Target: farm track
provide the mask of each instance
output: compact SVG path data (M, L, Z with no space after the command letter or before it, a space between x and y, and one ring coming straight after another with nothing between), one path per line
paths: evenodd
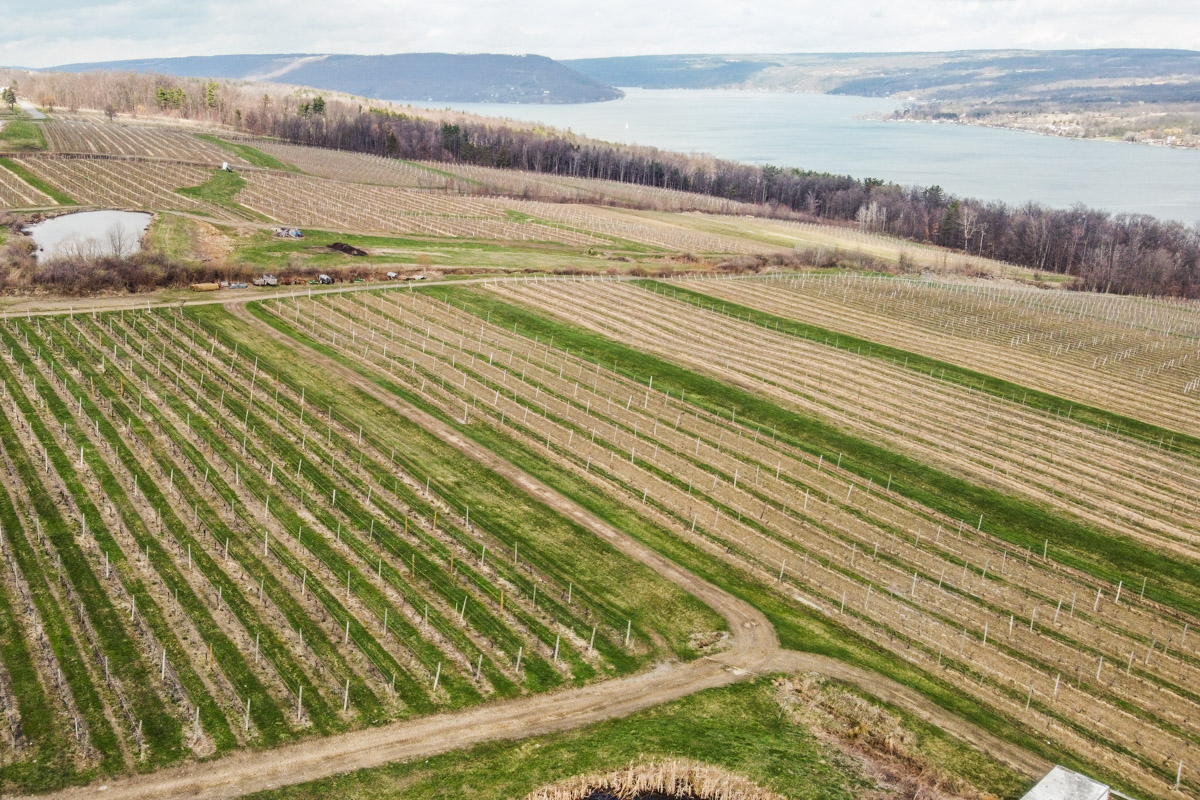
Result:
M939 549L931 527L939 522L952 530L957 520L936 517L915 520L872 508L886 524L873 533L825 498L832 466L809 463L796 478L819 490L807 524L827 529L824 543L788 519L787 500L808 510L807 489L797 498L792 484L783 496L783 520L779 519L778 495L772 501L769 529L750 522L747 511L761 506L758 472L767 471L762 483L770 488L778 484L776 453L743 465L742 489L716 432L706 433L704 453L699 454L700 439L695 440L699 461L719 469L711 488L702 483L702 495L718 501L716 518L696 529L695 499L654 474L686 478L688 465L665 460L655 441L671 447L672 421L678 426L677 410L694 417L683 404L664 412L663 397L623 378L614 390L612 375L605 369L606 396L584 387L601 379L586 363L530 342L464 317L461 311L416 295L392 293L379 298L354 296L353 309L346 298L326 298L318 305L309 304L298 329L337 350L369 361L391 378L406 383L450 415L466 409L475 417L489 407L493 423L520 433L538 454L596 481L603 470L611 492L683 539L693 538L715 558L743 558L760 581L775 587L781 559L792 559L788 574L786 598L797 602L830 614L872 641L887 641L896 654L941 674L971 695L977 692L974 672L989 679L984 696L1019 720L1031 717L1025 691L1038 685L1038 712L1032 712L1036 727L1044 727L1100 762L1124 753L1110 768L1128 775L1145 767L1162 770L1150 753L1177 752L1188 745L1159 731L1157 718L1179 735L1178 723L1191 724L1154 682L1183 687L1194 682L1176 671L1193 669L1176 657L1145 667L1156 675L1150 685L1143 684L1145 673L1130 679L1110 666L1104 690L1090 684L1083 692L1054 676L1056 670L1065 676L1089 671L1084 654L1107 653L1110 665L1132 655L1129 648L1153 650L1156 643L1143 637L1165 614L1106 601L1102 617L1083 609L1076 620L1073 597L1097 590L1092 580L1039 558L1023 567L1003 542L990 542L983 548L963 543L960 533L943 538L942 574L927 549ZM754 433L725 422L724 432L740 431L735 439L724 442L730 453L751 447L747 439ZM876 496L891 493L860 486L854 508L877 507ZM908 599L909 572L893 563L900 557L920 568L921 598L916 599L917 573L911 573L914 594ZM638 440L636 416L647 412L629 410L630 400L647 407L653 395L654 409L641 422L645 444ZM1112 750L1097 749L1082 732L1102 729ZM599 451L608 458L591 466L597 442L587 443L588 430L602 434ZM949 671L942 673L942 645L955 646L946 663L959 662ZM869 554L872 543L884 545L882 564ZM603 415L626 417L613 432ZM492 370L494 383L479 385L477 375ZM852 476L844 476L839 490L853 492ZM562 459L574 436L578 442L569 462ZM1141 706L1134 717L1122 709L1127 701ZM1169 629L1158 631L1161 643L1180 633ZM792 481L798 463L789 460L786 480ZM1116 702L1097 701L1096 692L1111 693ZM943 591L942 576L956 574L961 565L962 577L952 577ZM987 647L989 617L996 650ZM574 410L563 410L562 399L574 398ZM500 355L504 370L492 366L493 355ZM1009 610L1022 622L1012 631ZM396 340L393 325L397 323L406 339ZM1143 754L1129 761L1128 746ZM838 590L847 616L838 613ZM569 365L571 376L563 383L563 369ZM380 310L391 308L388 317L375 317ZM1146 738L1159 742L1146 752ZM1011 626L1006 639L1002 628L1005 621ZM280 317L292 326L290 311ZM522 360L513 365L511 355L520 354ZM969 628L971 653L965 653ZM982 580L974 574L982 563ZM928 531L922 548L921 529ZM691 441L682 447L691 455ZM1010 581L1019 591L1004 588ZM872 600L872 583L879 589Z
M202 765L190 765L108 784L104 796L126 800L167 797L230 797L396 761L424 757L490 740L513 739L566 730L625 715L703 690L771 671L814 671L855 684L884 700L902 705L918 716L987 751L1027 775L1036 775L1047 767L1042 760L947 713L913 690L870 672L826 658L780 650L770 624L757 609L693 575L647 547L631 539L524 472L472 442L432 416L396 399L357 373L310 350L305 355L383 402L529 491L561 513L577 521L631 557L661 572L667 579L699 597L725 617L732 632L729 649L716 658L683 664L665 664L645 673L559 693L497 703L472 710L376 728L288 746L262 753L241 753ZM243 307L230 310L293 348L297 343L257 322ZM92 796L97 787L78 787L51 796L65 798Z

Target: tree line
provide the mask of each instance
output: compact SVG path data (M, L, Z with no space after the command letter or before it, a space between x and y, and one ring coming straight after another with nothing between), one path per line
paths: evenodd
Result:
M749 165L721 159L604 142L528 124L454 113L365 105L353 97L315 98L304 90L276 90L274 94L246 84L115 73L54 74L22 75L23 89L36 99L39 93L69 94L75 107L102 109L110 103L121 113L160 113L157 91L168 84L184 96L175 113L294 143L404 159L442 161L574 177L600 179L698 193L759 206L763 214L853 225L875 232L1073 277L1076 287L1095 291L1200 297L1200 227L1133 214L1115 214L1078 205L1063 210L1033 202L1020 205L956 197L936 186L915 187L794 168Z
M272 117L255 132L301 144L362 152L395 158L446 161L575 177L601 179L699 193L761 206L766 213L859 225L862 230L937 245L1038 270L1073 276L1078 288L1106 292L1200 297L1200 224L1190 226L1145 215L1111 213L1081 206L1058 210L1034 202L1018 205L955 197L937 186L915 187L793 168L748 165L726 160L595 141L568 134L465 118L454 122L379 110L315 119L296 116Z

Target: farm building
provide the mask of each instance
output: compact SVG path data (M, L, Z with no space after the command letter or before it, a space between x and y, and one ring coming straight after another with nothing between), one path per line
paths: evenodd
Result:
M1109 787L1081 774L1060 766L1054 766L1021 800L1109 800L1110 795Z

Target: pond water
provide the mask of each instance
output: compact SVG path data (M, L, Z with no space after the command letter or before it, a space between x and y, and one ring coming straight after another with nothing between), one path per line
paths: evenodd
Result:
M875 118L900 106L899 100L875 98L724 90L661 90L627 89L625 98L602 103L563 105L455 104L451 107L480 114L537 122L610 141L648 145L670 150L706 153L732 160L883 179L905 185L938 185L955 194L1018 204L1032 200L1063 208L1078 203L1114 212L1145 213L1190 224L1200 221L1200 150L1183 150L1096 140L1075 140L1007 130L948 124L885 122Z
M63 256L76 256L97 257L110 255L127 256L141 250L141 241L152 218L150 213L107 210L72 213L51 218L24 229L32 237L37 247L36 256L40 262Z

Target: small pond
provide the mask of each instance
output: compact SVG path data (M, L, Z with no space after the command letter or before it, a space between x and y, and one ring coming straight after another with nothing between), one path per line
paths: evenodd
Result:
M37 246L36 257L40 262L63 256L81 255L95 257L112 255L127 256L140 250L143 236L152 218L150 213L107 210L72 213L50 218L25 229Z

